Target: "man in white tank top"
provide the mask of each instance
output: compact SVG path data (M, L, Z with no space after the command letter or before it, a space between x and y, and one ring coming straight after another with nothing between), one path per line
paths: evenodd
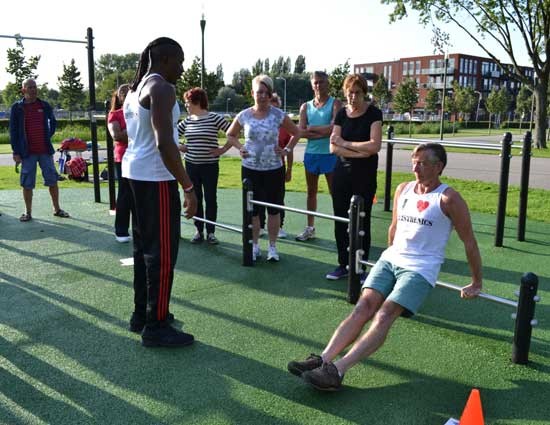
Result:
M440 181L440 176L446 164L446 153L442 145L433 143L416 146L411 157L415 181L399 184L394 196L393 219L388 231L388 246L364 282L361 296L353 311L337 328L328 344L320 356L313 354L304 361L293 361L288 364L288 371L301 377L314 388L325 391L333 391L341 388L343 377L348 369L380 348L395 320L401 315L410 316L415 313L435 285L450 232L454 228L463 243L471 274L471 283L461 289L461 298L474 298L480 293L482 284L481 257L473 231L468 207L460 194ZM369 329L361 336L362 327L372 319ZM336 361L337 356L351 344L349 351Z
M192 183L183 166L177 143L178 139L176 126L180 113L177 103L174 85L183 72L182 64L184 56L181 46L173 40L165 37L152 41L141 55L136 75L123 107L129 143L122 162L122 175L129 180L133 201L134 281L134 310L130 322L130 331L141 332L142 344L147 347L179 347L191 344L194 340L194 336L172 328L170 324L174 319L169 310L170 297L175 265L178 253L180 235L181 205L178 184L182 187L184 194L184 216L189 219L195 214L197 205Z

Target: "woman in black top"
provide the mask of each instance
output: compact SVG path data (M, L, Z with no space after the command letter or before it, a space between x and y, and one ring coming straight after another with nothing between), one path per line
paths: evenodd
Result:
M351 199L353 195L360 195L364 198L365 214L365 234L363 241L364 258L368 259L371 238L370 231L370 220L373 198L376 192L377 182L378 153L381 147L382 129L382 112L365 99L368 87L366 80L359 73L347 76L343 84L343 90L347 99L347 105L337 113L330 141L330 151L339 157L334 171L332 197L333 201L334 215L347 218ZM338 252L338 267L332 272L326 275L327 279L336 280L347 276L349 236L347 230L348 224L335 221L335 235Z

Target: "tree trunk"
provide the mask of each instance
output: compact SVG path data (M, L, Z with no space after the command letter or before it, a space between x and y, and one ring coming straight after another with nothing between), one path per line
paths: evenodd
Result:
M534 91L536 107L535 116L535 132L533 140L537 148L541 148L546 149L547 147L546 139L547 119L547 101L548 83L548 79L541 80L540 79L536 85Z

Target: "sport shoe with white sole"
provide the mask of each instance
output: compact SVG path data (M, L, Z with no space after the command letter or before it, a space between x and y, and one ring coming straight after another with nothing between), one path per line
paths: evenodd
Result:
M261 258L261 251L259 247L259 245L257 245L253 247L253 251L252 255L253 257L253 261L255 261L260 258Z
M270 245L268 248L267 261L274 262L278 262L279 260L279 255L278 255L276 247Z
M348 276L348 271L345 266L338 266L335 270L327 274L326 275L326 279L331 280L337 280L345 278Z
M280 228L278 234L277 238L281 238L283 239L288 237L288 235L286 231L282 228Z
M122 243L129 243L131 240L131 236L127 235L128 236L121 236L115 235L115 238L117 242Z
M302 233L301 233L295 237L295 240L300 241L305 241L316 238L315 237L315 228L313 227L307 226Z

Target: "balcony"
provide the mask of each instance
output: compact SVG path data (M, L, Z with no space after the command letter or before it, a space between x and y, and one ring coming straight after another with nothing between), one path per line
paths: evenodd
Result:
M422 69L422 74L425 75L441 75L445 73L445 68L443 67L439 67L437 68L426 68ZM446 72L449 76L449 74L453 74L455 69L454 67L448 67Z
M425 84L426 88L430 89L432 88L436 89L440 89L440 90L444 88L444 83L442 82L436 83L438 82L434 82L430 83L427 83ZM447 89L452 89L453 87L453 81L447 81L445 86L446 86Z

